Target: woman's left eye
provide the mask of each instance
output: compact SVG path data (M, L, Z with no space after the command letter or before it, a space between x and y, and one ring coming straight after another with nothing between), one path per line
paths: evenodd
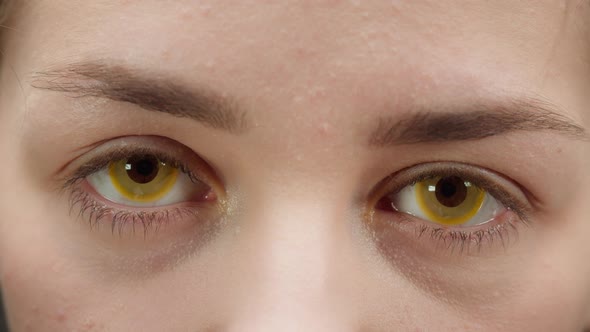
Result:
M481 225L491 221L506 210L505 206L497 201L489 192L473 183L458 176L435 176L417 182L404 188L398 192L385 197L387 204L396 211L414 216L441 226L465 227Z
M114 203L134 207L157 207L186 202L205 201L209 199L212 194L212 189L203 182L192 180L189 175L174 164L161 160L156 155L144 154L132 156L128 158L111 162L103 169L87 177L87 181L99 195Z

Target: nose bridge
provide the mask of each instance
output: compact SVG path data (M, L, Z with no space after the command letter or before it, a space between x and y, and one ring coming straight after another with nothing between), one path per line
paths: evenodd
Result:
M346 331L350 325L341 312L346 311L339 298L346 297L344 293L336 290L344 283L342 279L346 267L341 256L350 251L352 243L348 229L345 209L336 202L328 202L318 197L319 193L302 195L285 194L269 193L258 199L259 205L250 212L245 219L243 232L252 232L248 237L254 249L250 251L250 261L256 262L253 272L256 276L247 287L247 300L241 307L234 323L235 331L289 331L293 330L324 331Z

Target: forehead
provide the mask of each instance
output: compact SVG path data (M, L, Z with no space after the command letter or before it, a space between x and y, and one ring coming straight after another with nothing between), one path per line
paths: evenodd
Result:
M585 2L568 2L559 0L522 1L504 0L488 1L418 0L414 1L390 0L377 0L368 2L348 0L296 1L214 1L210 0L146 1L124 1L104 0L91 2L38 0L31 2L21 2L29 4L27 10L36 12L28 16L35 21L57 21L45 27L54 29L67 28L74 24L77 28L69 30L69 35L91 32L98 27L105 33L124 27L119 33L128 33L138 37L137 42L142 42L141 37L168 35L174 32L176 38L187 37L181 33L189 33L200 40L205 37L214 37L221 42L237 42L236 38L252 43L266 39L276 41L304 41L307 47L322 43L328 48L343 40L365 39L365 45L355 44L355 46L371 46L368 41L381 39L406 45L414 38L434 46L445 45L454 37L460 37L461 42L496 35L522 41L541 36L548 38L560 28L567 16L580 15L580 8ZM435 37L445 36L446 41ZM118 35L107 35L112 39Z
M254 58L270 63L300 59L323 64L351 64L359 62L366 66L370 64L367 60L380 65L386 61L401 66L429 58L434 61L447 56L460 56L467 51L472 57L485 54L496 56L505 48L518 48L518 52L545 51L564 29L564 23L571 14L580 11L564 2L552 0L536 1L428 1L424 0L412 1L283 1L116 1L108 0L84 2L38 0L33 6L29 6L26 24L45 28L34 31L46 38L40 39L50 45L61 39L71 48L63 51L107 55L115 51L123 56L133 56L141 52L142 58L182 62L183 66L204 62L209 65L226 60L248 61ZM236 61L226 61L227 66Z
M33 70L43 70L48 66L91 58L109 59L165 73L186 84L204 84L242 98L272 103L273 108L287 100L296 103L313 103L324 108L337 107L331 97L353 93L357 98L345 101L354 109L366 108L367 100L389 107L424 102L424 98L441 99L452 95L457 99L469 86L469 94L502 94L504 90L543 90L547 64L560 59L560 54L580 54L581 43L563 37L580 31L582 5L553 0L535 1L425 1L344 1L334 0L312 1L131 1L58 1L40 0L24 10L17 28L35 37L29 39L30 56L37 56Z

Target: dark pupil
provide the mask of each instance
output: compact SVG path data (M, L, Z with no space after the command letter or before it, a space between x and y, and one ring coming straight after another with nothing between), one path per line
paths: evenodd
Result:
M140 157L134 157L129 159L126 164L127 168L127 173L130 179L137 183L141 184L145 184L150 182L154 180L158 174L159 170L159 162L156 158L149 156L142 156Z
M458 177L448 177L440 179L437 183L435 192L436 197L440 204L450 208L456 207L462 204L465 200L467 196L467 188L465 185L465 181Z

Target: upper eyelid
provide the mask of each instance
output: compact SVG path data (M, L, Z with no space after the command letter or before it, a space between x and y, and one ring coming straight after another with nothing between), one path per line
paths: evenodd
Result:
M164 154L160 151L152 149L141 148L137 149L120 149L107 154L98 156L82 165L74 175L73 178L83 178L102 170L110 164L111 162L127 158L132 155L148 154L153 155L166 162L174 163L176 167L185 167L182 161L170 156Z
M60 189L63 191L80 180L105 168L110 162L127 158L131 155L144 154L152 154L167 161L173 163L191 176L193 180L205 182L212 187L217 184L218 180L209 165L199 156L193 151L180 143L174 141L163 137L147 136L134 136L130 137L123 137L105 141L68 163L61 172L61 175L57 176L61 184Z

